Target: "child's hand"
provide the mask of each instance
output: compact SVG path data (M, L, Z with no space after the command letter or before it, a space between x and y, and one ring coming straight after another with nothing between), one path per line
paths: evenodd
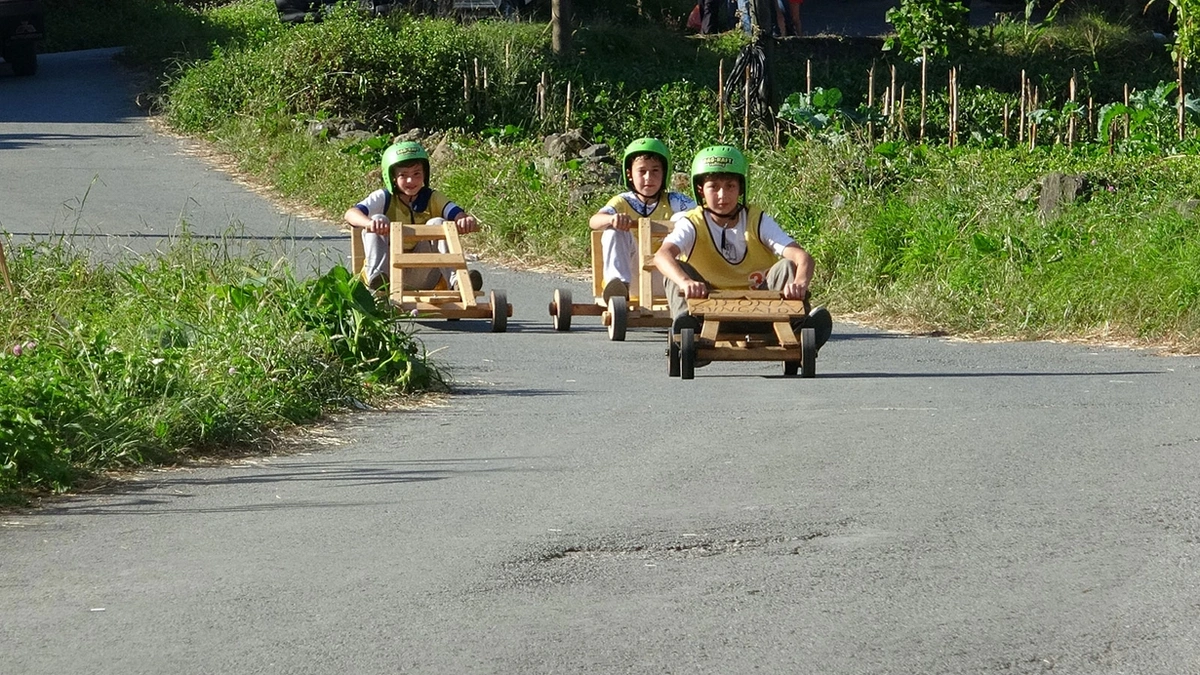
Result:
M465 234L477 231L478 229L478 224L476 220L473 216L466 214L462 214L454 221L459 234Z
M783 298L789 300L807 300L809 295L807 284L798 280L783 287Z
M634 226L634 220L626 215L617 213L619 214L613 214L610 226L613 229L621 231L628 231Z
M689 279L682 285L682 289L686 298L708 298L708 287L705 283Z
M370 225L366 228L368 232L383 236L390 234L390 221L385 214L376 214L370 218Z

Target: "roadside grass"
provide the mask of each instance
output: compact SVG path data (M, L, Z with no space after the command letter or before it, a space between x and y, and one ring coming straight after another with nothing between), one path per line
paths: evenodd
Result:
M265 441L292 425L318 420L325 411L393 400L440 385L439 373L426 359L423 348L386 304L377 307L374 297L341 266L322 276L300 282L287 264L264 257L236 258L218 244L191 241L185 235L160 256L129 256L108 264L90 260L87 252L59 242L5 246L16 294L0 296L0 489L10 500L22 490L67 490L81 477L107 469L162 462Z

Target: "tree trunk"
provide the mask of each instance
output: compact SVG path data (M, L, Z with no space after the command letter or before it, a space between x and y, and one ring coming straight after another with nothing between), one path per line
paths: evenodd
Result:
M563 56L571 51L571 21L572 17L571 0L552 0L552 51L557 55Z

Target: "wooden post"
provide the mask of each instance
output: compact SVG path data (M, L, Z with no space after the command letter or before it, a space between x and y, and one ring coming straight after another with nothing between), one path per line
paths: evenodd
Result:
M1009 133L1009 121L1010 113L1009 102L1005 101L1003 108L1003 137L1005 140L1006 147Z
M473 83L475 87L479 86L481 81L480 74L479 60L476 57L474 60L474 78Z
M928 56L927 49L922 49L921 77L921 93L920 114L919 141L923 144L925 136L926 113L927 91L927 64Z
M571 0L551 0L552 47L552 52L560 57L571 50L571 33L570 26L572 19L572 13Z
M510 57L511 49L511 40L505 42L505 71L511 71Z
M540 99L539 102L539 111L540 119L544 120L546 116L546 95L548 90L547 87L547 77L545 71L542 71L539 86Z
M4 252L3 242L0 242L0 274L2 274L6 289L10 295L15 295L15 290L11 280Z
M810 57L806 62L806 95L811 96L812 90L812 63Z
M571 82L568 81L566 89L566 95L564 119L564 130L570 128L571 98Z
M907 139L908 137L907 128L904 121L904 113L906 94L906 85L902 85L898 107L897 119L898 121L897 126L898 134Z
M724 100L725 102L724 90L723 59L719 60L718 85L718 137L723 140L724 134L723 128L724 120Z

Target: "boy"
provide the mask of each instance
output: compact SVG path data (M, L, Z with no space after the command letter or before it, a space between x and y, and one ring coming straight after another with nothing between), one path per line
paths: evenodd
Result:
M627 191L615 196L589 220L590 229L602 231L603 277L604 284L603 297L605 301L614 296L628 297L630 284L638 278L635 235L631 232L641 217L664 220L675 214L695 207L695 202L684 194L666 191L665 187L670 167L669 154L663 142L653 138L642 138L632 142L624 150L623 169Z
M748 166L743 153L731 146L712 146L699 151L692 164L691 171L693 188L700 206L674 217L675 226L655 255L655 264L664 276L666 293L673 318L672 333L688 327L698 329L698 320L687 313L687 298L707 298L710 289L723 290L767 289L781 291L784 299L807 300L813 271L813 257L784 232L773 218L745 201ZM803 327L814 327L818 349L826 342L832 332L832 318L823 306L812 310L804 320L792 323L796 333Z
M419 142L406 141L390 145L383 154L380 167L385 188L373 192L345 213L344 218L351 226L361 231L365 258L362 270L363 282L375 290L390 280L389 267L390 259L389 238L391 223L436 225L448 220L454 221L458 232L464 234L479 230L476 219L440 193L430 188L430 165L428 155ZM447 269L405 269L403 285L406 290L434 290L443 279L453 290L458 284L457 273ZM429 240L405 244L408 252L434 252L434 247ZM481 273L472 269L469 274L473 288L477 293L482 287ZM446 253L445 241L440 241L437 252Z

